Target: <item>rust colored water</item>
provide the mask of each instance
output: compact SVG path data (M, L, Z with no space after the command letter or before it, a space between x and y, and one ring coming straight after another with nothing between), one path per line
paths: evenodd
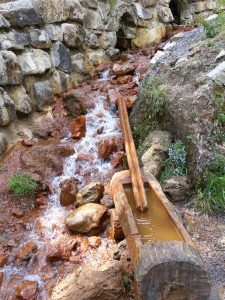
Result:
M174 226L171 221L168 215L160 202L155 195L148 186L145 186L145 190L148 203L148 211L144 213L141 213L136 210L136 207L133 192L131 185L124 185L124 189L129 203L131 207L136 223L139 232L141 236L142 243L144 244L148 242L165 241L171 240L182 241L182 239Z

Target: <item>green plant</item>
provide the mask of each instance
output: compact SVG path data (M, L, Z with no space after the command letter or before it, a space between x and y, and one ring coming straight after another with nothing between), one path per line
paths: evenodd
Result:
M221 122L221 123L225 122L225 114L221 113L220 113L218 117L219 122Z
M208 42L207 45L208 47L212 47L215 46L215 42Z
M187 137L186 135L186 139L196 145L197 143L197 142L192 135L188 135Z
M203 16L199 15L195 15L195 24L200 25L202 25L204 28L206 35L207 38L212 38L216 36L220 31L220 29L225 23L225 13L223 12L219 14L217 18L210 20L209 21L205 20ZM225 0L221 0L223 1Z
M224 102L221 96L220 95L216 95L216 100L222 107Z
M16 196L31 196L35 194L39 191L41 187L39 182L36 181L31 178L26 174L24 173L20 173L22 174L14 174L10 179L8 182L7 187L11 190L13 191Z
M225 209L225 157L217 154L212 162L207 165L207 169L204 174L203 179L203 183L201 187L197 187L197 199L195 204L197 208L198 208L203 212L219 213Z
M112 11L115 7L117 0L110 0L109 3L110 1L110 7Z
M164 79L160 77L156 77L154 78L150 78L145 86L143 92L142 90L143 95L152 99L154 112L159 113L163 112L162 111L162 108L164 104L165 100L165 91L163 87L161 87L161 85L164 81Z
M187 171L186 166L186 158L187 154L185 150L185 148L181 141L179 140L170 147L168 151L168 157L167 159L163 161L163 164L164 168L160 175L160 182L163 182L164 180L173 176L179 176L186 175Z

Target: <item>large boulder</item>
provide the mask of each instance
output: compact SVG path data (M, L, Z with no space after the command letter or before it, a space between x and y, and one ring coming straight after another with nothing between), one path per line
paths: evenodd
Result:
M22 70L18 58L13 52L9 51L0 51L0 84L1 86L10 85L20 84L22 82L23 76Z
M136 32L136 36L132 41L132 45L135 47L142 48L148 45L161 42L162 38L165 37L166 31L165 26L161 24L160 24L154 28L148 29L150 28L146 28L138 27Z
M103 195L104 189L104 185L100 182L93 182L91 183L80 190L76 197L75 207L78 207L88 203L99 203L99 202Z
M45 51L38 49L30 49L28 52L27 50L18 56L18 59L20 64L22 68L23 74L26 75L38 74L40 75L51 68L52 65L50 57Z
M4 90L4 89L0 87L0 122L0 126L6 126L16 118L16 114L15 105L13 101Z
M99 204L95 203L88 203L86 204L81 206L68 215L65 219L65 224L69 230L76 232L83 233L87 233L96 228L100 227L102 218L105 214L107 210L107 208Z
M21 167L23 171L28 171L34 173L38 173L42 178L46 178L50 176L52 177L61 175L63 171L63 162L65 158L74 154L74 147L69 144L61 144L54 141L53 143L49 142L46 142L35 145L23 152L20 159Z

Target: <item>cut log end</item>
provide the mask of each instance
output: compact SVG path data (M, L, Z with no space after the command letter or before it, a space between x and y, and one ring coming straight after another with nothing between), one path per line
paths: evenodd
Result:
M210 283L208 273L200 256L196 250L190 245L182 242L172 241L163 242L148 243L140 247L140 256L137 262L135 270L136 278L136 283L138 292L145 300L162 300L205 300L209 299L210 291Z

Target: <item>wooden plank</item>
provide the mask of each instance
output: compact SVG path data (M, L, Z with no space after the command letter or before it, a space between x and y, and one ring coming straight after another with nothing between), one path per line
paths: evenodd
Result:
M140 168L133 139L131 132L128 116L125 101L126 100L122 97L118 97L118 106L121 125L123 136L128 163L130 172L132 187L133 187L133 191L136 203L136 207L139 212L144 212L148 209L146 196L142 179L142 176Z
M116 240L119 239L123 239L125 238L118 215L116 210L115 208L110 210L110 221L112 237Z

